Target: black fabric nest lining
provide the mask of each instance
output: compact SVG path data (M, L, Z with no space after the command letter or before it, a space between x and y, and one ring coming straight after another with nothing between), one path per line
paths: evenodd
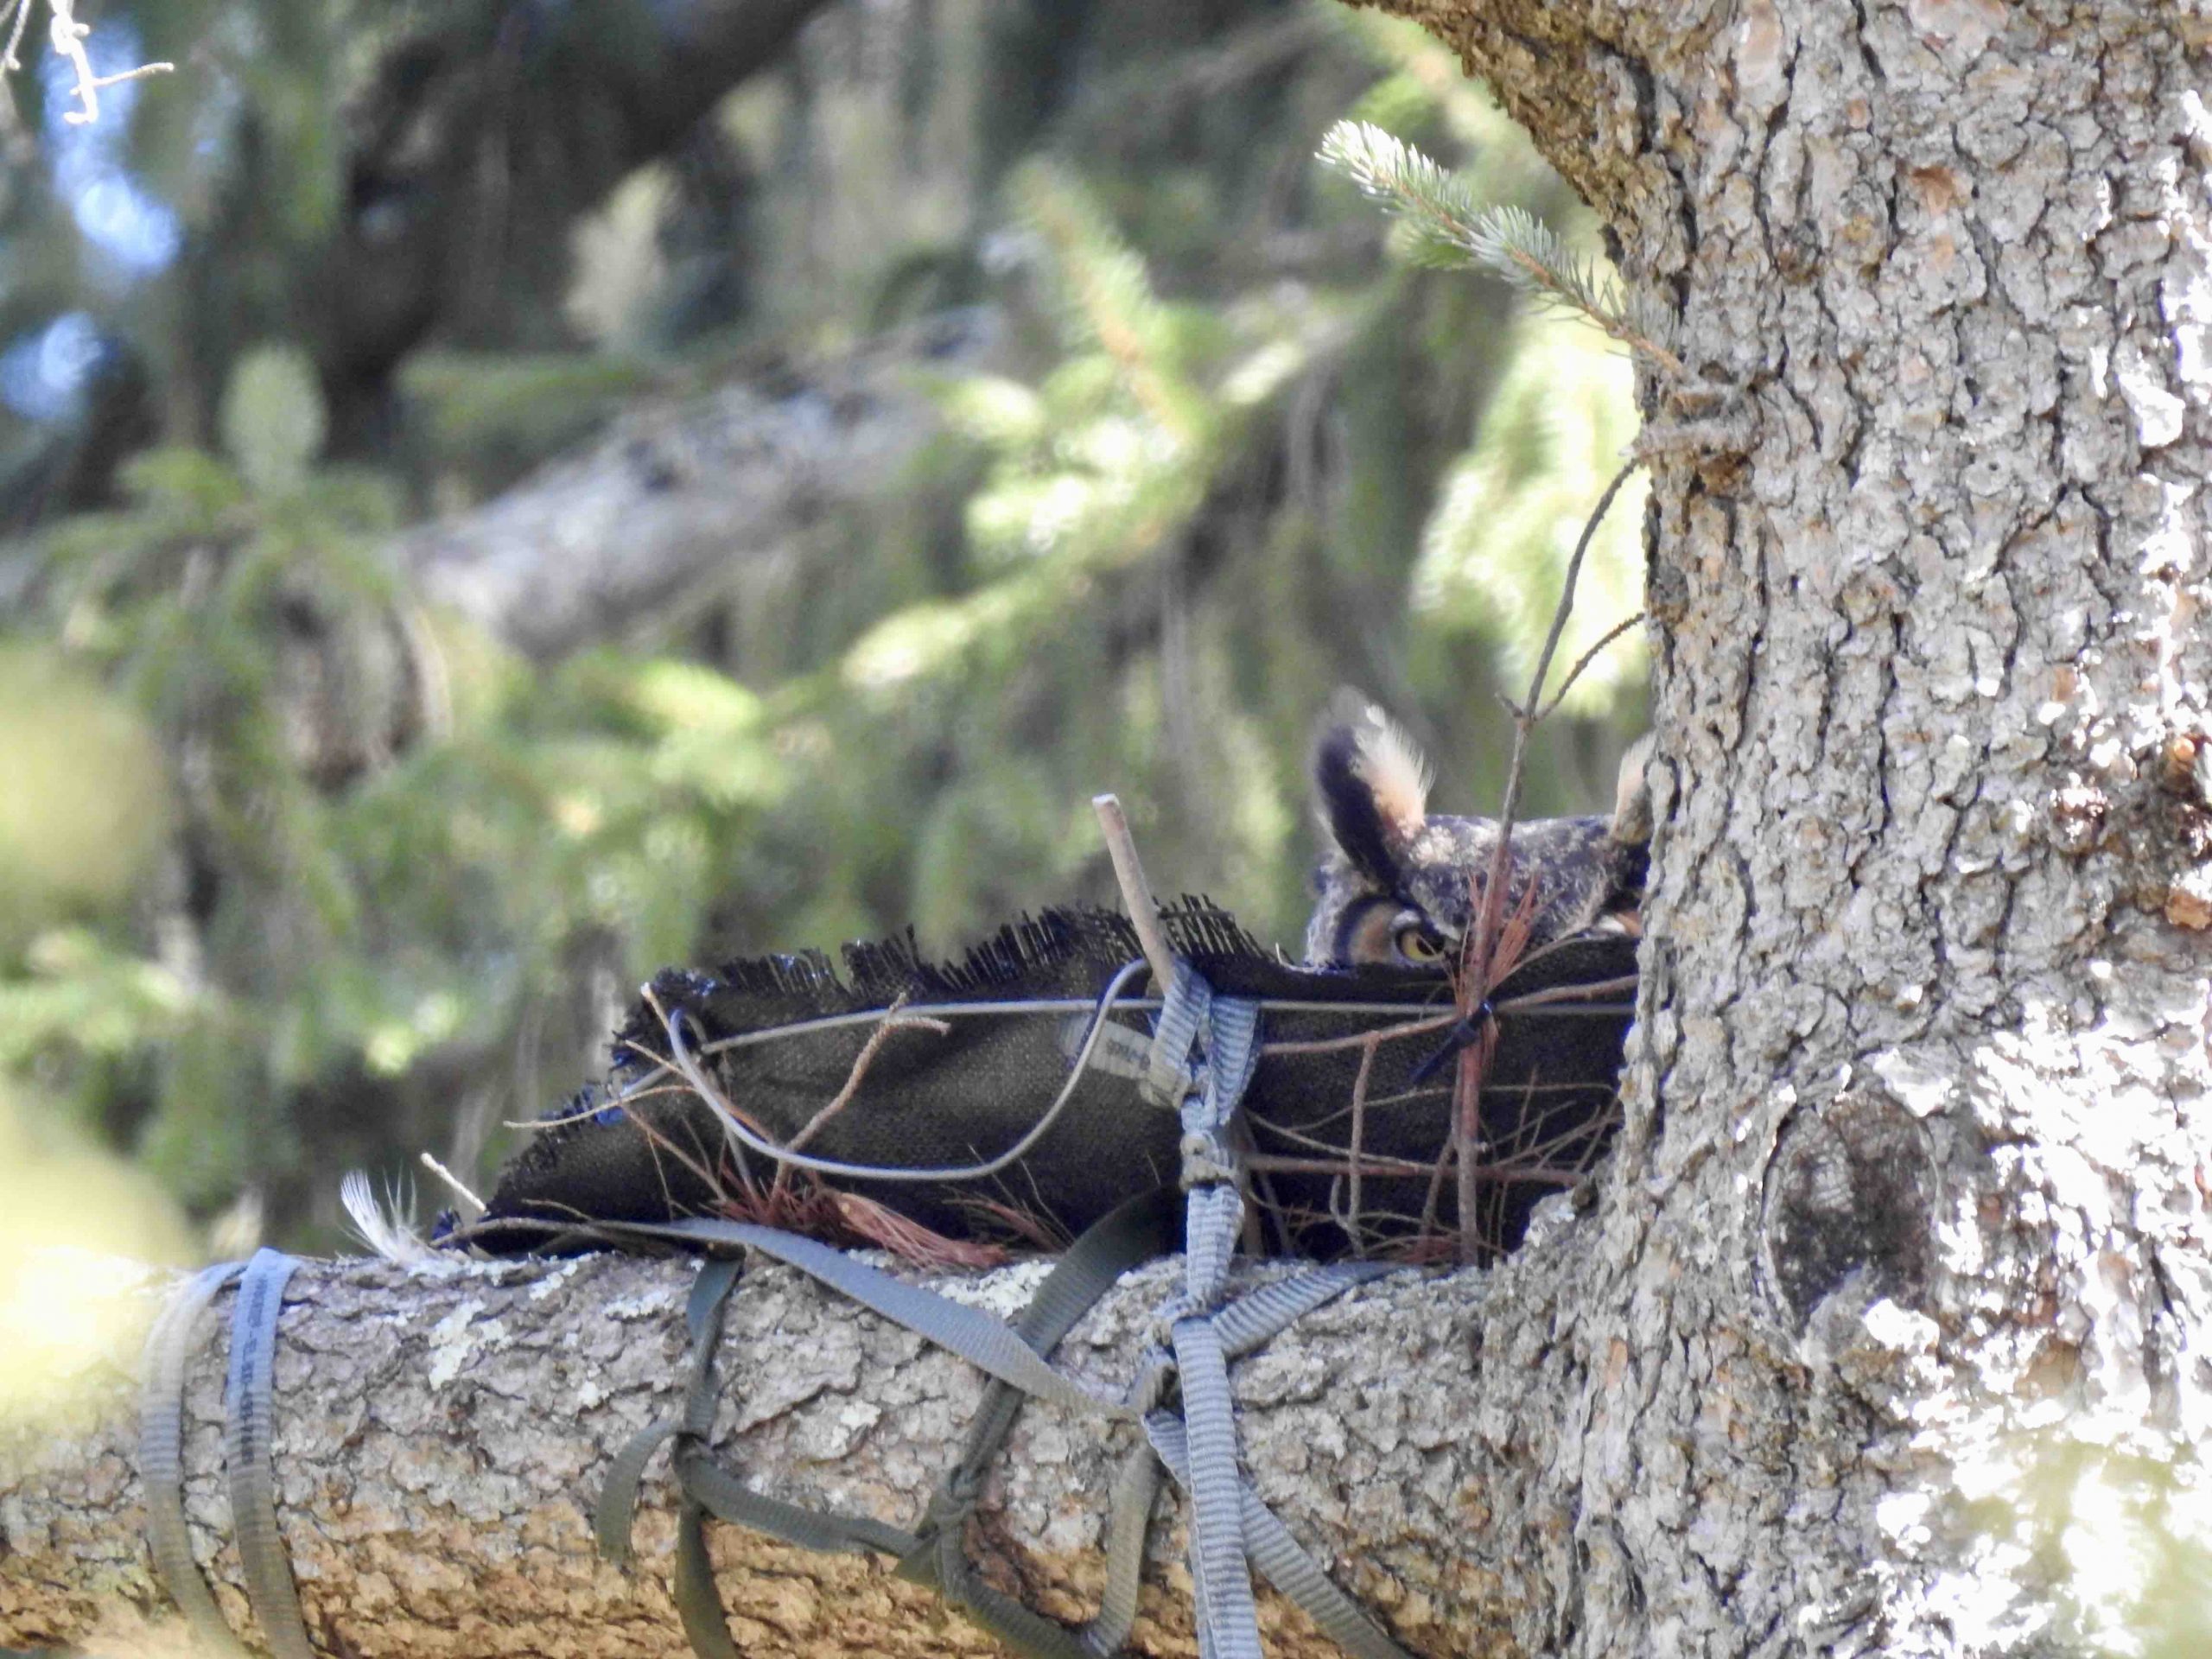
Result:
M759 1153L738 1154L713 1110L661 1065L671 1052L666 1020L682 1020L687 1046L727 1102L771 1141L785 1143L844 1089L880 1020L802 1031L717 1051L717 1042L841 1014L1014 1001L1079 1001L1082 1009L950 1016L945 1031L900 1028L883 1036L854 1096L804 1146L808 1154L858 1166L928 1168L989 1160L1027 1135L1069 1077L1073 1046L1111 979L1141 953L1127 918L1103 910L1052 910L1009 925L953 963L923 961L912 936L846 946L842 973L820 952L735 961L709 974L671 969L658 976L616 1036L611 1075L553 1111L507 1169L484 1217L454 1236L495 1252L560 1247L560 1223L728 1214L838 1231L835 1203L766 1216L756 1206L776 1172ZM1262 1033L1268 1046L1356 1039L1320 1052L1264 1052L1244 1102L1255 1152L1337 1166L1256 1173L1252 1194L1267 1215L1269 1248L1325 1258L1356 1253L1427 1254L1459 1228L1454 1178L1433 1171L1450 1139L1452 1067L1408 1087L1446 1036L1441 1027L1377 1039L1358 1122L1362 1167L1356 1185L1343 1166L1352 1137L1354 1092L1370 1034L1452 1014L1451 990L1440 975L1393 969L1315 970L1284 963L1210 902L1189 898L1162 912L1168 943L1223 995L1325 1006L1267 1008ZM1547 947L1496 988L1497 1041L1484 1077L1477 1235L1495 1251L1517 1243L1536 1200L1570 1184L1601 1155L1617 1118L1617 1079L1631 999L1624 989L1574 992L1635 975L1633 940L1590 937ZM1014 1165L982 1181L904 1184L850 1177L787 1176L785 1197L855 1193L947 1240L1040 1244L1076 1235L1123 1199L1178 1177L1179 1128L1175 1114L1143 1096L1137 1075L1151 1014L1122 1006L1109 1017L1131 1037L1105 1039L1054 1126ZM1516 1010L1515 999L1562 990L1565 998Z

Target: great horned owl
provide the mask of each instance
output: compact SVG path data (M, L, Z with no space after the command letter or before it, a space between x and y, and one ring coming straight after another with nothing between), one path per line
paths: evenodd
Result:
M1304 943L1308 963L1440 967L1458 948L1472 920L1475 897L1496 846L1497 823L1490 818L1429 816L1427 806L1429 766L1408 735L1378 709L1354 696L1339 696L1317 741L1312 762L1317 804L1332 844L1317 874L1318 897ZM1637 935L1651 821L1643 777L1648 736L1624 759L1615 811L1611 816L1533 820L1513 826L1506 902L1510 913L1535 884L1530 948L1586 931Z

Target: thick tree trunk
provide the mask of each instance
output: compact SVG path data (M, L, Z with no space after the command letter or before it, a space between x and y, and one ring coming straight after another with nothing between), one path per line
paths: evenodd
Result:
M1741 0L1738 3L1429 0L1397 5L1458 45L1611 222L1625 277L1672 315L1683 379L1649 379L1660 828L1624 1145L1538 1374L1484 1379L1482 1396L1554 1449L1507 1513L1522 1518L1501 1603L1527 1652L2050 1651L2120 1627L2203 1651L2208 1526L2200 1458L2212 1416L2207 920L2212 920L2206 461L2212 435L2207 27L2163 0Z

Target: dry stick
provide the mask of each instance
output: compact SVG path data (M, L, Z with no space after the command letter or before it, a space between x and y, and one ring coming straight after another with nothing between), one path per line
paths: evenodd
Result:
M901 1014L900 1008L906 998L903 992L887 1010L855 1058L845 1083L834 1097L823 1106L785 1144L789 1151L802 1151L821 1128L848 1105L855 1096L873 1061L893 1033L918 1028L941 1036L949 1036L952 1028L948 1021Z
M1496 840L1466 955L1466 971L1479 988L1472 1000L1478 1007L1489 991L1492 949L1503 922L1505 880L1510 861L1510 838L1522 779L1529 737L1538 719L1545 681L1573 603L1574 588L1588 548L1617 494L1640 462L1633 459L1622 467L1609 483L1583 528L1567 566L1550 629L1534 669L1529 694L1515 715L1515 734L1503 797L1497 823ZM1464 1051L1457 1073L1453 1137L1459 1142L1461 1259L1472 1260L1472 1223L1470 1210L1476 1173L1471 1143L1478 1110L1475 1071Z
M1484 957L1476 957L1471 949L1461 960L1454 998L1464 1024L1481 1014L1477 1040L1461 1048L1454 1060L1452 1087L1452 1132L1457 1156L1456 1201L1459 1222L1456 1255L1463 1263L1473 1263L1484 1255L1477 1216L1483 1160L1476 1155L1481 1146L1481 1102L1499 1038L1495 1010L1488 1006L1489 992L1520 966L1531 936L1541 872L1532 868L1513 915L1505 920ZM1480 903L1484 894L1471 893L1471 902Z
M1456 1024L1460 1016L1456 1010L1371 1031L1352 1033L1335 1038L1269 1041L1262 1046L1262 1054L1268 1056L1315 1054L1367 1046L1370 1044L1433 1032Z
M426 1150L419 1154L419 1160L424 1167L446 1185L457 1197L471 1219L483 1214L486 1208L485 1202L432 1154Z
M1515 735L1503 798L1497 821L1497 838L1486 878L1471 960L1484 968L1503 915L1505 874L1510 863L1510 841L1525 766L1527 741L1540 716L1530 712L1540 705L1542 687L1573 605L1574 589L1583 562L1594 535L1619 490L1640 462L1631 460L1613 476L1585 525L1569 562L1548 634L1535 667L1529 693L1515 720Z
M670 1055L658 1055L632 1045L629 1045L648 1058L680 1075L693 1094L719 1116L735 1116L735 1108L710 1091L696 1067L678 1067L675 1057L683 1051L673 1016L662 1005L651 982L642 988L642 999L658 1018L671 1045ZM747 1192L757 1200L760 1194L741 1142L727 1135L725 1140L735 1154L738 1178ZM645 1128L644 1120L632 1113L632 1121ZM709 1179L709 1191L715 1185Z
M1093 797L1093 804L1130 919L1160 994L1165 996L1173 979L1173 957L1160 924L1158 906L1144 873L1123 810L1116 794L1107 793Z
M1589 1001L1617 991L1634 989L1637 983L1637 976L1624 976L1576 985L1555 986L1539 992L1525 993L1493 1006L1497 1013L1511 1013L1566 1002ZM1525 959L1519 966L1528 965Z
M1535 717L1535 723L1540 723L1556 710L1575 683L1604 651L1630 629L1645 620L1647 612L1638 609L1610 629L1577 660L1552 698Z
M1320 1173L1349 1177L1362 1173L1413 1178L1430 1175L1433 1166L1430 1163L1380 1154L1368 1154L1363 1159L1347 1155L1308 1157L1260 1152L1249 1154L1249 1167L1273 1173Z
M1160 925L1159 907L1144 873L1122 807L1116 795L1108 793L1093 797L1093 804L1131 922L1160 995L1166 997L1173 981L1174 958ZM1257 1258L1267 1254L1258 1207L1247 1207L1243 1242L1247 1253Z
M1348 1211L1356 1226L1358 1223L1363 1205L1362 1179L1364 1114L1371 1071L1382 1040L1379 1033L1370 1033L1363 1048L1352 1092L1350 1137L1350 1165L1347 1192ZM1356 1255L1363 1253L1357 1233L1351 1238Z

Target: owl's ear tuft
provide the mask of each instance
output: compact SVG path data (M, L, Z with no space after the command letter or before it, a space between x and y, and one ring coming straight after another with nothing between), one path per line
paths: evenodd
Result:
M1624 754L1618 771L1615 808L1608 829L1611 839L1618 845L1638 847L1649 844L1654 831L1653 810L1648 772L1655 740L1654 734L1647 733L1637 739Z
M1314 745L1313 771L1318 805L1325 828L1344 855L1367 877L1386 887L1395 887L1406 851L1426 824L1426 803L1430 780L1427 765L1411 737L1378 708L1349 691L1338 693Z

